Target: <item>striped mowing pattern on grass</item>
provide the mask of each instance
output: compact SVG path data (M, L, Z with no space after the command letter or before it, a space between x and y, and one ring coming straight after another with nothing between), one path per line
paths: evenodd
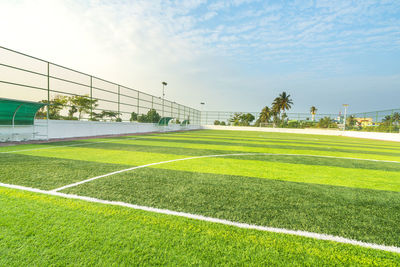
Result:
M400 254L365 248L358 246L296 236L241 228L225 225L131 209L123 207L101 204L0 187L0 219L2 242L0 242L0 265L11 266L35 265L39 266L60 265L77 265L82 266L99 264L104 265L174 265L178 266L197 265L220 265L273 266L314 265L322 266L331 265L367 265L394 266L400 261Z
M38 189L25 187L14 185L0 183L0 186L13 189L17 189L32 192L55 196L72 199L84 200L84 201L124 207L140 210L163 214L170 215L203 221L227 225L246 229L250 229L269 232L287 234L311 238L321 240L331 241L346 244L356 245L358 246L391 252L400 253L400 247L379 245L355 240L353 240L342 237L316 233L302 231L298 231L279 228L268 227L236 222L194 214L187 213L168 210L136 205L128 203L111 201L76 195L66 194L54 191L46 191Z
M400 247L400 234L398 226L400 218L400 143L327 136L309 136L289 134L217 131L199 131L186 133L158 134L131 139L124 137L8 147L0 147L0 167L3 172L0 176L0 182L50 190L56 188L64 193L71 193L94 198L193 214L234 222L338 236L363 242L391 246ZM81 183L89 178L90 183Z
M326 158L343 159L347 159L365 161L379 162L392 163L400 164L400 162L394 161L374 160L368 159L346 158L342 157L326 156L307 155L287 154L280 154L258 153L240 153L238 154L231 154L209 155L201 156L175 159L171 160L152 163L111 172L94 177L71 184L60 187L52 190L54 192L77 186L85 183L120 173L131 171L142 168L150 167L158 165L162 165L171 163L176 162L199 159L212 158L228 157L245 156L276 156L309 157ZM257 166L253 166L249 163L245 163L250 169L254 170L258 170ZM221 169L221 164L213 162L217 169ZM188 169L193 171L193 165L189 165ZM310 171L306 165L301 168L306 168L306 172ZM295 180L299 175L299 173L295 173L294 178ZM310 177L307 177L307 181L311 182ZM210 165L208 164L201 164L200 168L205 165ZM391 177L385 177L391 180L394 178L390 176ZM226 173L220 172L216 172L220 174L224 174ZM400 183L397 190L400 191ZM375 183L375 189L380 189L382 188L377 188ZM273 175L270 172L268 175L269 176ZM324 173L327 169L323 169ZM321 183L321 179L317 180ZM255 174L253 177L257 177ZM283 176L282 179L287 180L283 178ZM236 172L236 170L233 171Z

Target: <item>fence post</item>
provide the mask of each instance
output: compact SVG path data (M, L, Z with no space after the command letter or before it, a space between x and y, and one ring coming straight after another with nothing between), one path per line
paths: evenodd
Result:
M50 110L50 64L51 63L47 62L47 122L48 124Z
M165 104L164 100L164 96L163 94L162 105L162 117L164 117L164 102Z
M391 112L390 127L390 133L392 133L392 130L393 126L392 128L393 121L393 117L394 111L393 108Z
M92 80L93 78L94 77L90 76L90 119L92 122L93 118L93 91L92 93L93 89L93 85Z
M118 85L118 117L120 120L120 85Z
M139 117L139 91L137 91L137 114Z

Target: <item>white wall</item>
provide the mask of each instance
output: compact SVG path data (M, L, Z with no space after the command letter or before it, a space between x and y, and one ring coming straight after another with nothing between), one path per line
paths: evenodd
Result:
M247 131L270 132L291 133L302 134L329 135L336 136L343 136L361 138L400 142L400 133L384 133L372 132L350 131L345 131L325 129L310 129L312 128L304 129L277 128L255 127L226 126L206 125L201 127L204 129L226 130L243 131Z
M152 132L185 130L206 129L246 131L277 132L286 133L309 134L322 135L343 136L400 142L400 133L383 133L369 132L345 131L322 129L300 129L278 128L250 127L228 126L217 126L213 125L199 126L196 125L182 126L174 124L165 127L150 123L109 122L79 121L53 120L49 120L48 130L46 120L36 120L34 128L30 126L18 126L13 130L11 126L4 126L0 127L0 142L11 141L12 136L14 141L32 140L32 133L35 133L34 139L47 139L47 134L49 139L63 138L84 137L104 135Z
M123 134L153 132L168 131L189 130L200 129L200 126L193 125L183 126L172 124L169 126L158 126L157 124L149 123L110 122L82 121L53 120L49 120L47 125L47 120L35 120L35 127L29 126L17 127L13 130L11 126L0 128L0 141L11 141L11 136L15 142L16 141L31 140L33 131L35 134L34 139L38 140L41 139L50 139L63 138L84 137L104 135Z
M16 127L9 126L5 126L1 125L0 128L0 142L12 141L16 141L27 140L31 139L35 132L37 132L36 127L30 126L14 126Z

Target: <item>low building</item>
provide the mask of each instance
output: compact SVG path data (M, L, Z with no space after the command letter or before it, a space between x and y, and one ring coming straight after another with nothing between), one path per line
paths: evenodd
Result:
M372 126L374 125L373 120L372 118L355 118L357 126L365 127L368 126Z

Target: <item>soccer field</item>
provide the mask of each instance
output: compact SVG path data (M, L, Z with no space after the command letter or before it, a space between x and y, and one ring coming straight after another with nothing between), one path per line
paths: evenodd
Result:
M214 265L218 264L279 265L400 265L400 143L330 136L230 131L203 130L197 131L116 137L0 147L0 265L107 265L111 264Z

